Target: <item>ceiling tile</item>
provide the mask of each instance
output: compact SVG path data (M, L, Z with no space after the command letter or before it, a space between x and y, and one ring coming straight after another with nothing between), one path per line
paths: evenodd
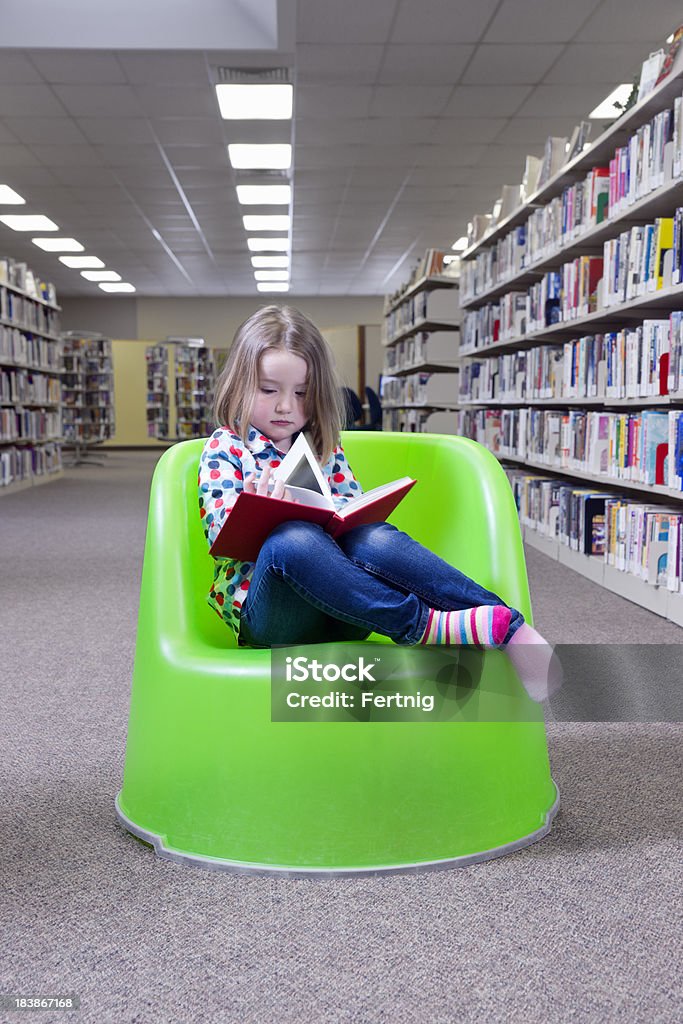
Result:
M484 44L479 46L462 79L463 84L489 85L504 84L535 84L541 81L562 52L563 46L547 44L542 46L530 44Z
M150 129L162 145L218 145L224 143L224 122L219 118L213 116L205 118L159 118L150 122ZM288 141L291 130L288 125L286 139L275 139L272 141ZM240 141L254 141L248 137Z
M31 117L64 117L65 109L48 85L14 84L2 83L0 87L0 116Z
M360 86L346 85L342 86L322 85L320 86L303 86L296 89L295 108L296 118L315 117L344 117L348 118L363 117L368 115L373 90L368 86Z
M536 2L522 3L517 0L504 0L488 28L485 37L485 42L502 43L528 43L555 42L562 43L570 41L579 30L585 21L600 4L603 0L574 0L570 3L565 0L543 0L541 8Z
M475 42L479 40L494 11L499 4L499 0L477 0L476 4L468 0L420 0L399 5L390 38L391 43L417 44L422 43L442 43L444 39L455 40L461 43Z
M369 122L367 118L340 118L330 119L326 117L308 117L298 119L296 125L296 146L314 146L329 143L343 143L358 144L364 142L367 135Z
M22 84L41 83L41 78L40 74L28 57L20 52L7 50L3 50L0 62L0 83L6 83L16 85Z
M169 85L161 86L152 85L138 86L134 91L139 110L153 117L196 117L201 118L214 116L220 120L218 103L214 89L207 83L205 87Z
M343 83L372 84L376 81L384 47L380 45L358 43L351 45L300 44L297 49L297 85L309 85L314 83L338 81Z
M540 117L557 116L574 117L578 120L587 116L592 109L604 98L604 85L593 83L579 83L571 86L551 85L538 85L517 112L520 117Z
M133 85L170 86L188 85L193 86L208 86L209 80L204 55L200 52L178 52L166 53L155 51L143 51L139 52L119 52L118 62L126 76L126 80Z
M442 117L437 122L435 130L430 141L435 144L466 146L473 144L489 143L494 140L509 122L507 118L501 117L494 117L478 119L470 117Z
M52 87L54 92L61 101L65 109L74 117L132 117L141 116L144 112L137 100L134 92L129 85L102 85L88 84L87 88L77 85L56 85Z
M126 145L141 143L153 143L152 127L147 119L140 117L136 118L122 117L107 117L105 118L80 118L75 122L82 133L89 142L100 144L117 144L122 143Z
M509 117L515 114L523 102L532 93L532 87L527 85L491 85L467 86L457 86L449 103L443 112L444 116L463 117Z
M114 54L76 50L44 50L33 52L31 60L46 82L53 84L112 84L125 83L126 79L120 63Z
M364 0L347 0L343 3L322 3L318 0L299 0L297 7L297 43L328 43L332 40L341 44L358 43L362 44L383 43L386 39L393 20L397 0L373 0L372 4Z
M599 82L605 84L605 95L617 84L630 81L639 76L642 63L650 49L642 43L605 43L573 43L566 47L561 57L546 76L545 82L549 84L564 84L572 86L578 82L587 83Z
M229 161L227 150L225 146L212 146L198 145L194 146L174 145L168 145L164 147L164 151L174 167L178 169L182 167L190 168L207 168L211 169L224 168L227 173L232 174L232 168Z
M652 46L664 46L666 37L681 24L681 6L679 0L653 0L645 6L639 3L625 3L621 0L604 0L601 4L595 4L595 12L576 34L576 40L584 42L617 42L648 41L644 47L643 59L647 56Z
M0 145L0 165L3 169L3 182L4 180L4 168L30 166L35 166L41 162L37 154L23 145L10 143ZM22 194L21 189L18 190Z
M451 86L413 86L409 87L379 86L374 91L370 108L370 116L406 116L410 117L431 116L437 116L443 113L445 105L451 94Z
M456 44L390 44L386 48L378 83L384 85L424 85L440 83L454 85L460 78L475 49L474 45Z
M64 117L47 118L43 117L33 117L17 118L7 117L4 122L16 136L20 140L26 143L87 145L88 141L74 120Z

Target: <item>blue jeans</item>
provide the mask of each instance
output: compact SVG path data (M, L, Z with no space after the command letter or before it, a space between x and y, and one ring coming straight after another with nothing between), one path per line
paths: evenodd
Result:
M241 613L240 643L255 647L264 647L344 640L362 641L372 632L383 634L402 646L419 642L427 626L429 609L458 610L483 605L502 605L506 603L389 523L377 523L354 528L335 541L318 525L294 521L280 525L271 533L261 548ZM524 622L523 615L514 608L505 643Z

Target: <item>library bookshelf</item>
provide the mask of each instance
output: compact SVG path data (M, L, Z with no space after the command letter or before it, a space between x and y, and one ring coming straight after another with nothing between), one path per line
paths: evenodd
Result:
M461 259L462 345L456 431L485 443L512 471L526 541L606 587L683 626L683 69L679 64L667 78L504 219L473 241Z
M115 430L114 382L112 344L111 340L97 333L70 330L62 335L63 374L62 379L62 423L64 447L72 452L72 466L93 461L91 457L94 449L113 437Z
M417 431L454 432L458 390L459 352L459 282L456 276L443 273L444 253L438 250L428 250L411 280L395 294L385 298L385 313L382 342L385 347L384 355L382 405L384 430L413 432Z
M53 284L41 282L25 264L6 257L0 259L0 496L54 480L62 474L61 340L59 334L59 308Z

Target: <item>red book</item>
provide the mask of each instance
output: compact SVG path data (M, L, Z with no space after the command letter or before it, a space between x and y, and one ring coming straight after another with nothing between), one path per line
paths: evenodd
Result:
M210 550L213 557L227 557L249 561L255 561L263 543L275 527L286 521L303 521L321 525L334 539L358 526L385 520L417 481L406 477L388 484L382 485L351 500L339 512L328 506L324 507L241 491ZM292 488L299 496L303 489Z

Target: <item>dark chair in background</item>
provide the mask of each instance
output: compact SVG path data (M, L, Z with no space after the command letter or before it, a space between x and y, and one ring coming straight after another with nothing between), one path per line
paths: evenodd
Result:
M349 387L342 387L345 402L346 414L344 429L363 429L362 421L363 419L363 408L360 399L353 389Z
M365 391L369 408L369 422L366 429L377 430L382 430L382 406L378 395L372 388L366 386Z

